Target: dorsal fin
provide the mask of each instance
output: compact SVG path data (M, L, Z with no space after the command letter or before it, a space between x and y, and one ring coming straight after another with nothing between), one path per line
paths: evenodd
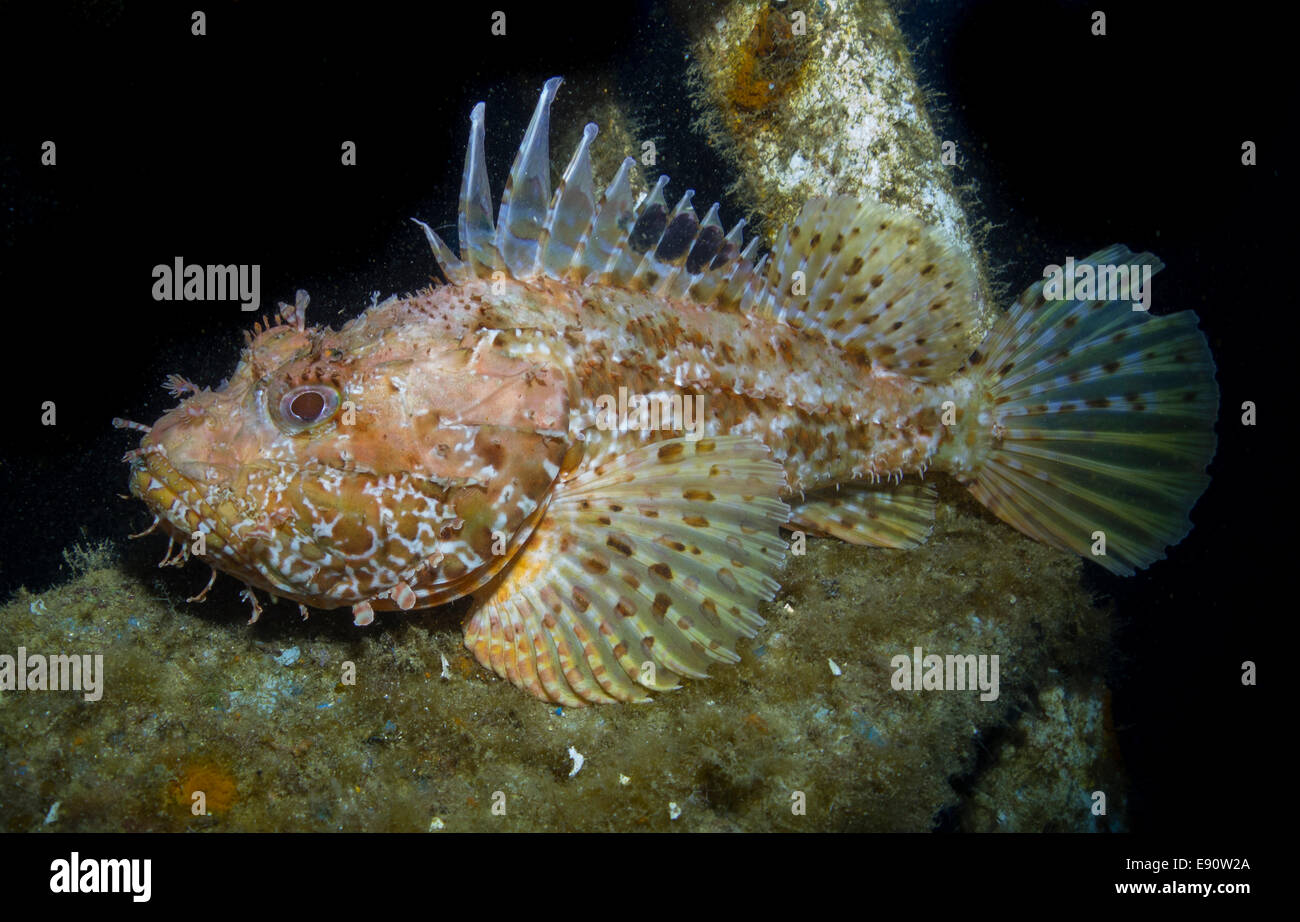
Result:
M749 258L757 243L757 237L741 252L743 219L724 238L715 203L702 223L690 207L691 189L670 213L663 193L669 177L661 177L651 192L634 205L631 178L634 158L626 157L614 179L597 200L589 148L599 129L588 123L554 196L549 193L549 111L562 80L557 77L547 80L516 158L502 200L497 221L493 223L485 156L484 102L474 106L460 194L458 226L461 250L459 260L431 228L418 220L442 269L456 284L503 269L522 281L543 274L553 278L612 285L731 307L754 300L765 282L755 274Z
M553 197L549 190L549 110L562 80L547 80L513 166L495 227L492 220L484 150L484 104L474 106L460 199L461 260L426 226L425 233L447 276L457 282L503 269L521 280L542 275L584 283L610 285L771 318L822 337L877 367L923 380L944 380L969 357L969 328L977 321L977 285L973 267L940 232L918 218L880 203L843 197L812 199L782 232L772 253L754 265L758 236L743 245L743 219L724 237L716 203L701 222L691 206L692 189L670 211L664 193L669 178L661 176L651 191L634 205L631 181L632 158L627 158L597 202L589 148L598 128L589 123Z

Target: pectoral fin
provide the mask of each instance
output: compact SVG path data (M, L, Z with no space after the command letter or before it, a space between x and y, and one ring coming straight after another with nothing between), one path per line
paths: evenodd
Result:
M677 439L637 447L604 464L580 468L558 487L542 520L524 548L494 582L475 595L476 606L466 625L465 643L482 664L537 697L565 705L649 700L641 689L673 689L679 676L704 678L711 662L736 662L735 640L754 635L763 622L756 605L773 597L778 587L772 576L784 560L785 545L778 532L789 512L780 498L785 474L762 444L749 438L691 440Z

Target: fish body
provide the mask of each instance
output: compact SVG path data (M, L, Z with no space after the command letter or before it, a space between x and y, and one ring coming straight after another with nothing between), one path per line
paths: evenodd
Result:
M186 399L149 428L130 459L130 485L171 538L246 585L257 616L256 589L315 608L350 607L359 625L381 610L424 608L472 595L465 642L483 664L540 698L567 704L634 700L737 657L733 646L763 624L756 606L774 595L785 548L781 527L883 547L914 548L932 529L935 499L928 472L950 471L999 516L1034 537L1125 574L1155 561L1191 527L1186 514L1207 483L1217 399L1210 353L1190 311L1156 319L1121 297L1047 297L1039 282L1005 313L973 354L974 271L937 231L885 205L844 198L814 199L757 264L737 227L725 234L714 207L700 220L687 193L674 208L662 197L666 178L633 203L627 163L598 196L588 150L597 128L589 125L556 190L549 189L548 114L560 80L546 84L493 221L483 156L483 105L474 109L461 193L459 257L422 224L448 284L375 305L337 331L306 325L306 295L254 332L233 375L216 391L175 384ZM1151 272L1156 258L1114 246L1080 264Z

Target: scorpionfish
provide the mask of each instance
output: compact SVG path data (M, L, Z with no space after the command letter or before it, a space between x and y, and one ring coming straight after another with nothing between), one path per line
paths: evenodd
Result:
M1086 557L1121 575L1152 564L1190 531L1189 510L1208 484L1218 400L1212 357L1192 311L1153 317L1126 299L1049 296L1040 280L999 316L972 353L978 306L975 270L939 230L880 202L833 196L811 200L756 263L757 236L742 247L742 222L725 233L715 204L701 221L688 193L672 208L664 197L665 177L636 201L629 157L603 192L597 190L589 151L598 126L589 124L553 192L548 147L550 108L561 79L547 81L516 157L494 223L484 153L484 104L474 107L459 201L459 256L420 221L446 283L373 305L338 330L307 324L305 293L251 333L234 374L216 390L168 379L181 404L147 428L138 449L128 452L130 488L179 546L178 564L198 545L208 565L241 581L257 618L256 590L321 610L347 606L360 626L378 612L433 607L470 595L463 640L481 664L538 698L565 705L638 700L738 657L735 643L760 629L759 604L774 598L787 547L782 528L864 545L910 549L926 541L936 513L932 471L947 471L1004 521L1041 542ZM629 394L670 407L693 406L697 425L635 425L610 413ZM1114 245L1076 264L1122 277L1162 268L1155 256Z

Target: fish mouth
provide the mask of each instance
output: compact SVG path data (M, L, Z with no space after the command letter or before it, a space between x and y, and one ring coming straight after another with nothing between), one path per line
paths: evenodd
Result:
M221 507L215 509L206 502L196 484L169 461L160 446L152 446L140 450L127 458L130 465L129 485L130 493L143 501L170 536L186 542L195 532L203 530L209 551L221 551L228 547L233 537Z
M154 524L134 538L147 534L160 524L171 541L179 543L180 549L173 557L172 544L160 565L180 566L193 558L238 580L248 589L259 588L276 596L306 604L319 605L322 600L297 592L292 585L273 579L245 552L246 544L240 537L241 523L246 524L236 503L230 499L221 499L215 506L206 499L203 488L174 465L160 446L150 446L128 455L130 466L129 491L143 501L155 518ZM203 538L202 551L191 550L194 540L201 531ZM209 590L205 589L191 601L201 601ZM261 610L254 602L254 621Z

